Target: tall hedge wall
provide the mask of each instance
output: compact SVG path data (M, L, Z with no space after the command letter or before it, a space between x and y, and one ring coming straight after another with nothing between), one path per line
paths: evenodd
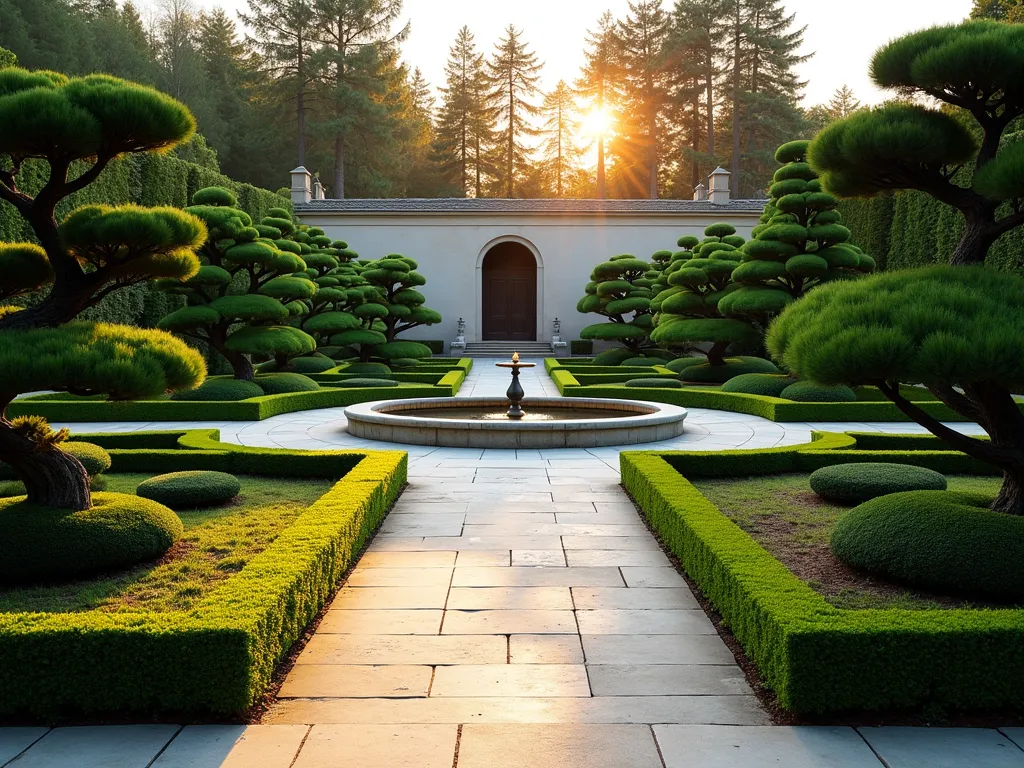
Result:
M263 218L270 207L291 208L291 202L274 193L243 183L238 183L219 173L171 155L143 154L126 156L112 162L94 183L63 201L58 208L58 220L76 207L87 204L101 203L114 205L132 203L149 206L167 205L181 207L188 205L194 192L208 186L222 186L232 189L238 196L241 207L256 220ZM178 306L180 298L154 291L147 284L116 291L84 315L92 319L149 327L153 327L158 319ZM0 201L0 241L8 242L34 240L31 229L8 203ZM18 187L32 194L39 191L46 180L47 166L43 161L27 161L18 176Z
M963 224L961 212L921 192L902 191L873 198L841 200L839 209L846 225L852 230L854 241L876 259L880 268L890 270L918 267L945 261L959 240ZM1024 274L1024 230L1018 228L1000 238L990 249L986 264L999 269Z

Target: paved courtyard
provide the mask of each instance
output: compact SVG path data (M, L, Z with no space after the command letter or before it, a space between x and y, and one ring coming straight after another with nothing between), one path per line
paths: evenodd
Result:
M278 700L258 727L150 725L47 729L0 728L0 764L17 766L178 768L186 766L492 768L703 768L765 766L796 768L1024 768L1024 729L796 728L771 726L735 660L618 485L618 448L514 451L410 447L409 485L284 681ZM806 443L812 429L921 431L905 424L778 424L742 415L693 409L685 436L656 446L691 451ZM258 423L214 424L227 442L292 448L398 447L350 438L344 431L343 408L290 414ZM508 374L481 360L460 395L497 395L507 386ZM541 366L522 375L528 394L558 395ZM199 426L163 424L72 424L78 432Z

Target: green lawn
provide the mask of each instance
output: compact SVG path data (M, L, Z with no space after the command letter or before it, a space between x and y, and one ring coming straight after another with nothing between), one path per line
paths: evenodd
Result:
M260 553L310 504L329 490L333 482L326 479L281 479L241 476L241 493L233 502L224 506L178 512L186 529L183 538L161 561L108 576L67 584L0 591L0 612L132 611L167 611L188 610L202 597L244 566L248 559ZM134 493L137 485L153 474L113 474L106 477L106 492Z
M889 583L851 569L834 557L828 543L833 524L848 508L826 502L811 491L807 474L780 475L732 479L698 479L692 483L726 515L832 604L845 609L895 608L916 609L972 607L961 598L931 594ZM1000 486L1000 477L948 476L950 490L990 493L994 498Z

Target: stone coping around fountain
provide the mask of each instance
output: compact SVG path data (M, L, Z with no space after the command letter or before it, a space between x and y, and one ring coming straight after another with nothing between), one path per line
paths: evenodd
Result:
M532 448L586 448L602 446L645 444L673 438L682 434L687 411L683 408L667 404L622 400L582 398L529 398L523 401L524 409L544 406L562 408L577 406L622 411L630 414L618 419L602 419L536 422L463 420L402 416L401 411L424 408L507 407L508 399L497 397L482 398L442 398L364 403L347 407L348 432L353 436L386 442L447 447L527 449Z

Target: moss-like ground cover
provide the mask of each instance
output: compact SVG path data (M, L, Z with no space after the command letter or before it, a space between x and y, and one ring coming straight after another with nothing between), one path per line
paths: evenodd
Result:
M260 553L313 502L329 490L334 482L325 479L268 478L241 476L242 490L236 499L223 506L177 511L185 527L183 539L160 561L106 576L67 584L0 590L0 613L23 612L59 612L96 610L108 612L168 611L189 610L206 595L243 567L250 558ZM131 494L150 474L113 474L105 476L107 491Z
M889 583L847 567L835 557L829 546L829 537L836 520L851 508L826 501L810 490L807 473L730 479L698 479L693 481L694 486L731 520L834 606L849 609L894 608L917 610L940 608L969 607L973 604L962 598L938 595ZM998 477L949 476L949 490L996 495L1000 482Z

